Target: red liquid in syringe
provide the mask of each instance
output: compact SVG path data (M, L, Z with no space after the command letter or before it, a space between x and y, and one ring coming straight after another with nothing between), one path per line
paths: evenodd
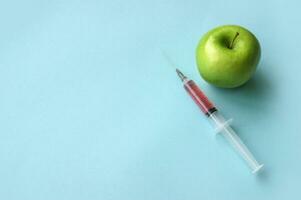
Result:
M192 98L194 101L202 111L202 112L208 116L212 113L218 110L215 107L200 89L195 83L194 81L190 80L185 80L184 83L184 87L185 89Z

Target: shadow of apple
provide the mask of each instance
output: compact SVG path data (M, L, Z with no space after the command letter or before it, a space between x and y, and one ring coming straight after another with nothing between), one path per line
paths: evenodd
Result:
M247 120L248 119L252 119L252 123L256 122L256 120L259 120L264 117L264 113L270 110L271 101L273 101L276 88L273 88L267 72L264 71L268 68L268 65L262 64L258 68L257 72L254 75L247 83L237 88L230 89L218 88L214 86L208 86L207 90L211 91L210 97L217 106L217 108L223 112L229 117L238 117L239 120L242 117ZM233 113L230 111L238 111L236 110L242 111L237 113Z

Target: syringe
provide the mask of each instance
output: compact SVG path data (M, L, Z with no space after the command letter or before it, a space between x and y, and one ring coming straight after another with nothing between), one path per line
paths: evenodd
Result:
M205 115L209 118L213 125L216 129L216 133L223 135L226 140L230 143L239 154L246 162L251 169L253 174L262 169L264 165L258 163L252 154L236 134L234 130L230 126L232 119L226 121L221 114L220 114L216 108L199 88L195 83L195 82L187 78L180 70L176 69L178 75L182 81L185 89Z

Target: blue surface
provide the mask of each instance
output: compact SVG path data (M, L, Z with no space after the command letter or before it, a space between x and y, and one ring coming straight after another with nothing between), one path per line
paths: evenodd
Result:
M300 56L301 52L300 3L296 1L224 1L220 0L204 1L140 1L92 1L39 1L15 1L0 2L0 111L0 200L76 200L80 199L119 200L167 200L202 199L225 200L261 200L300 199L301 160L300 107L301 96L300 89L301 80ZM243 87L232 90L217 89L205 83L199 76L195 65L194 52L197 43L202 34L214 27L223 24L237 24L247 27L258 37L262 46L262 59L254 78ZM234 118L234 125L242 138L259 160L267 166L261 176L253 176L247 167L222 139L214 137L213 130L183 89L177 77L161 55L162 49L168 52L181 67L184 72L196 81L223 112L225 116Z

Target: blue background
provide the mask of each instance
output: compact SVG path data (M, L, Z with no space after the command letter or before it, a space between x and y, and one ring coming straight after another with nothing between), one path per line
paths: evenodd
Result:
M158 200L211 199L216 200L265 199L300 199L301 170L300 92L301 76L300 60L301 50L300 24L301 14L299 1L234 1L213 0L209 1L161 1L122 0L106 1L87 0L43 1L37 0L19 1L11 0L0 3L0 155L0 199L7 200L75 200L79 199L124 200ZM262 47L262 59L254 78L243 87L236 89L218 89L205 83L199 76L196 68L194 52L200 37L211 28L223 24L237 24L247 27L258 37ZM195 80L222 111L225 116L234 118L234 126L241 137L260 161L266 165L265 171L258 176L252 175L247 167L222 139L214 136L212 128L184 91L173 69L169 67L160 51L165 50L181 67L182 71Z

